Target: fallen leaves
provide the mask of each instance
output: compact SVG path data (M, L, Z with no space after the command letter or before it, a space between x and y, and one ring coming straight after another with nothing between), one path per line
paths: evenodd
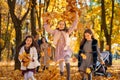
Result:
M64 60L61 60L56 63L52 61L48 62L52 65L50 65L48 70L42 71L42 69L39 69L39 73L37 73L35 74L35 78L38 80L66 80L66 70L65 68L64 75L65 76L60 76L59 71L58 63ZM14 70L13 64L12 66L10 65L5 66L1 66L1 62L0 64L1 68L0 69L0 80L23 80L23 75L22 75L20 70ZM114 60L113 62L113 66L109 67L108 68L107 72L110 72L112 75L112 77L97 76L93 76L93 80L119 80L120 78L120 66L119 64L120 60ZM80 80L81 78L81 76L77 69L78 69L76 64L74 67L71 61L71 80ZM9 64L11 64L10 61ZM89 73L89 70L88 71Z

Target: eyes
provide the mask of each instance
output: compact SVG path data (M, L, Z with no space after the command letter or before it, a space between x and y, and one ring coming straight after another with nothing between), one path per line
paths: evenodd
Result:
M31 38L27 38L26 41L26 43L32 43L32 39Z
M65 23L60 23L58 24L63 26L64 24Z
M92 35L88 33L85 33L85 38L91 37Z
M60 22L59 23L60 26L64 26L66 24L62 21Z

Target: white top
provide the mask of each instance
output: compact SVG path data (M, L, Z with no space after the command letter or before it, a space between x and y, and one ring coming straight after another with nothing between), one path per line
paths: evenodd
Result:
M27 67L23 66L23 64L22 60L19 59L21 63L21 70L32 69L37 68L35 67L40 66L40 63L38 61L37 49L35 47L31 47L30 50L30 58L34 60L35 61L30 61L29 65ZM19 55L25 53L24 45L20 50Z

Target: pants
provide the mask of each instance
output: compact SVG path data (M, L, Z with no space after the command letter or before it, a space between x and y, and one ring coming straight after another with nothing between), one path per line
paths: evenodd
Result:
M29 71L30 72L26 72L24 75L24 80L30 80L28 79L32 80L36 80L33 75L33 72Z

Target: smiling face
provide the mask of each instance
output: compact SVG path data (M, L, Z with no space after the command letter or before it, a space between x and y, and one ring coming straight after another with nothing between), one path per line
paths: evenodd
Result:
M26 47L30 47L32 43L32 38L27 38L25 42L26 44L25 45Z
M86 34L84 35L86 40L91 40L92 38L92 34L88 33L84 33Z
M64 21L60 21L58 24L58 28L61 30L65 28L65 22Z

